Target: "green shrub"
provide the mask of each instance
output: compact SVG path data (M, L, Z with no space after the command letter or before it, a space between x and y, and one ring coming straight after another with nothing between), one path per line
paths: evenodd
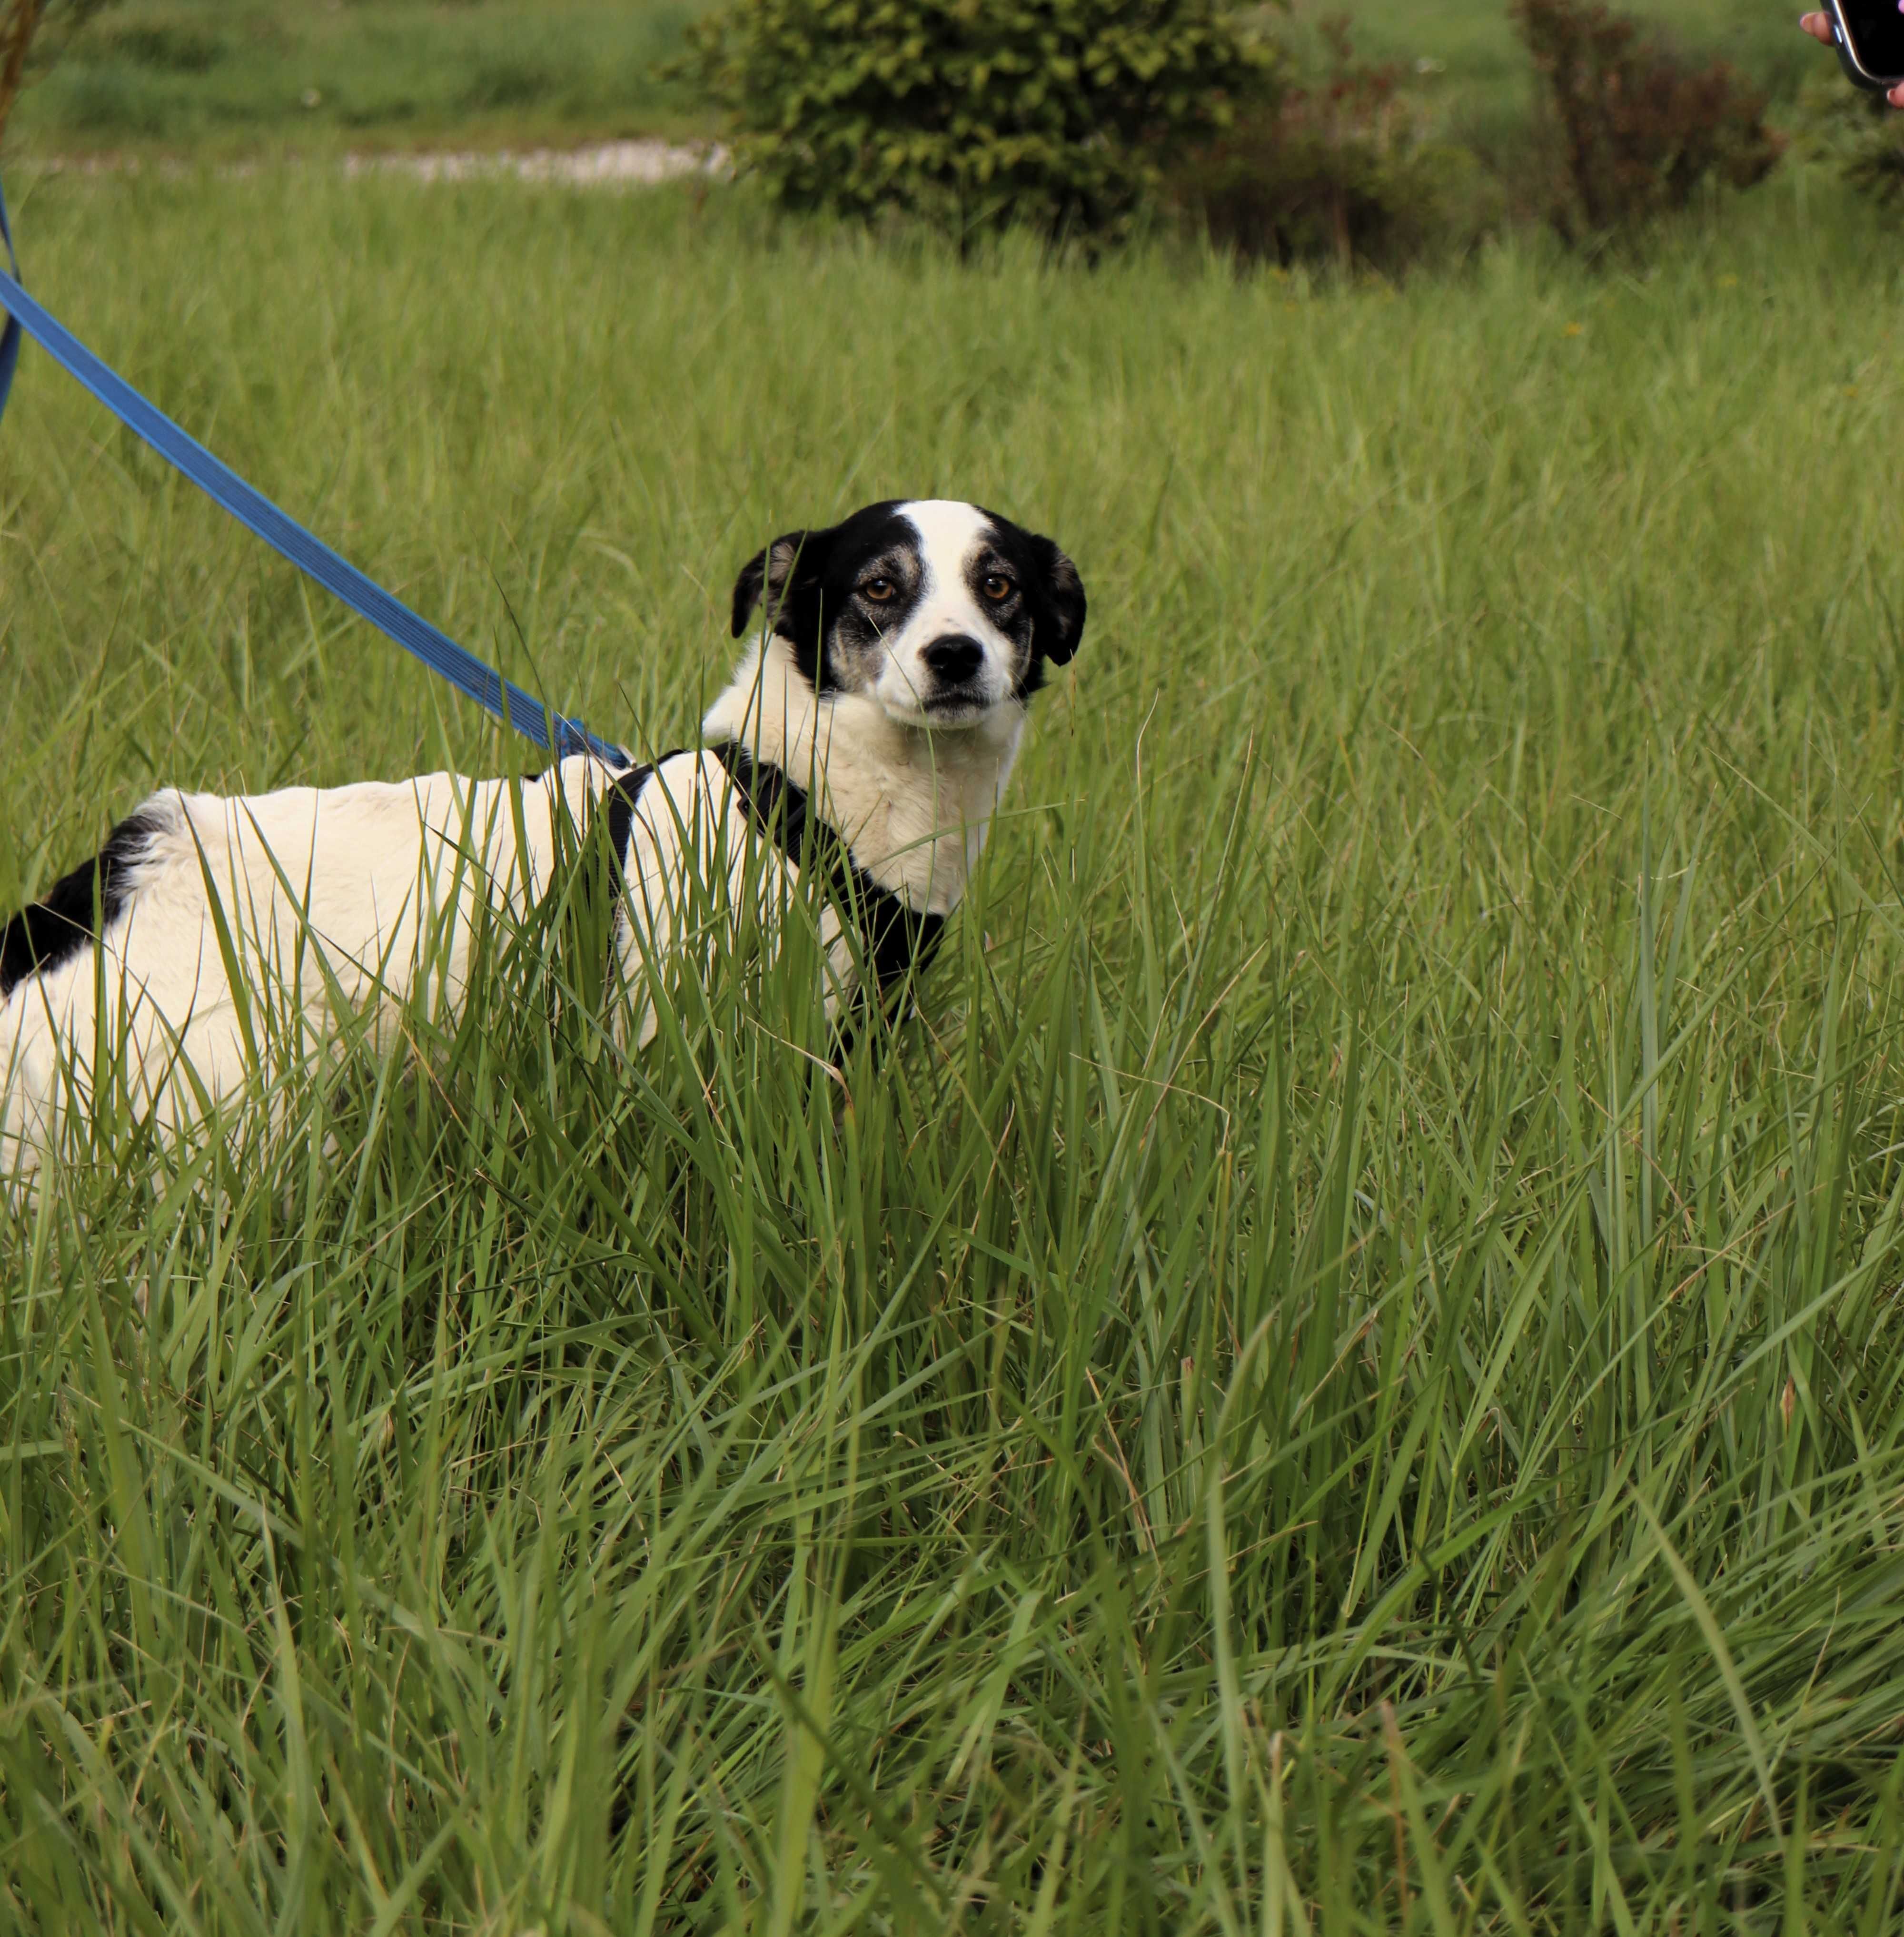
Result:
M1784 139L1764 122L1767 97L1722 60L1696 68L1659 39L1642 36L1639 23L1591 0L1514 0L1511 10L1545 84L1545 125L1555 152L1554 224L1570 241L1605 235L1684 207L1708 180L1744 189L1760 180L1779 159Z
M869 217L892 208L941 221L960 235L1022 222L1053 235L1116 236L1158 178L1159 165L1185 140L1225 126L1236 102L1266 83L1272 59L1209 0L735 0L692 30L690 69L732 118L737 160L786 206Z
M1173 177L1177 205L1216 242L1245 261L1366 262L1384 269L1397 268L1432 247L1482 226L1486 192L1475 159L1461 147L1434 138L1424 111L1401 89L1399 68L1357 60L1347 16L1318 23L1320 77L1314 84L1287 86L1277 100L1239 116L1232 128L1192 153Z
M1835 71L1827 78L1808 83L1800 97L1799 123L1800 151L1808 158L1831 163L1845 181L1887 204L1904 199L1904 117L1899 117L1881 95L1848 87Z

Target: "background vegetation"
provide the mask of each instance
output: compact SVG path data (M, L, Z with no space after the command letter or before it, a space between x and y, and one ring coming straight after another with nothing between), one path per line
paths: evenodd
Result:
M1019 226L1058 238L1122 237L1177 151L1229 124L1237 103L1269 86L1275 64L1265 42L1210 0L1001 0L980 8L948 0L899 8L887 0L732 0L689 30L694 67L737 131L738 161L782 207L854 214L928 216L959 238Z
M1775 162L1791 125L1848 159L1854 180L1881 188L1900 168L1895 141L1846 124L1843 91L1822 84L1798 37L1743 0L1657 0L1623 51L1598 0L1478 8L1384 0L1339 13L1319 0L1268 0L1234 14L1251 58L1239 61L1225 23L1123 0L1033 0L1017 9L943 8L928 34L904 10L775 0L351 0L316 8L262 0L85 0L57 14L105 13L77 35L45 29L64 56L30 92L15 139L44 155L115 165L408 147L570 145L638 134L732 141L739 163L787 206L927 219L955 235L1014 220L1098 246L1128 234L1139 208L1250 259L1332 262L1396 272L1423 259L1453 260L1508 226L1545 220L1591 250L1721 185L1748 186ZM1088 52L1057 84L1065 47Z
M680 51L686 24L708 11L705 0L368 0L317 7L279 0L117 0L107 17L92 23L22 109L17 132L76 152L117 147L405 143L414 141L575 139L714 126L688 89L657 80L654 67ZM1459 0L1367 0L1339 9L1300 0L1298 23L1340 11L1352 16L1357 50L1372 64L1393 65L1433 120L1465 138L1503 141L1526 122L1532 105L1532 74L1505 6ZM1788 20L1746 0L1653 0L1636 10L1700 56L1724 53L1783 101L1818 71ZM1314 44L1299 32L1298 54Z

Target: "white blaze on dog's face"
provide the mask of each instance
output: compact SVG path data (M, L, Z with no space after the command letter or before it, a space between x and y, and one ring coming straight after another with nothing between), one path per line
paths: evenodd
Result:
M1076 569L1055 544L968 502L931 499L875 504L828 529L787 533L747 564L735 587L732 629L738 637L764 599L769 628L790 644L798 669L820 696L853 695L871 699L896 723L938 731L975 728L1008 708L1019 708L1041 682L1045 665L1066 663L1077 650L1087 606Z

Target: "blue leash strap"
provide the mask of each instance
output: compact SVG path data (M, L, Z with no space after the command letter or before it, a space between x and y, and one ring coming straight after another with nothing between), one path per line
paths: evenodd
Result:
M0 274L0 305L9 317L0 340L0 413L4 411L23 332L125 424L235 518L399 645L493 715L557 757L586 751L617 767L629 763L624 750L595 736L578 721L549 713L539 701L479 659L394 597L263 496L104 364L23 289L1 196L0 239L4 239L11 274Z
M0 415L4 415L17 362L23 332L18 319L9 311L4 330L0 330ZM3 193L0 191L0 243L4 244L12 280L17 286L20 280Z

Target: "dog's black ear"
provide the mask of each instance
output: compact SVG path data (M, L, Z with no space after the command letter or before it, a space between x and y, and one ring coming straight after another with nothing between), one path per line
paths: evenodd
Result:
M1049 538L1035 539L1043 586L1036 644L1044 657L1056 665L1069 662L1079 647L1087 614L1087 599L1080 576L1072 561Z
M803 530L784 534L744 565L734 587L732 612L732 636L740 638L764 593L769 602L770 617L777 620L796 562L812 534Z

